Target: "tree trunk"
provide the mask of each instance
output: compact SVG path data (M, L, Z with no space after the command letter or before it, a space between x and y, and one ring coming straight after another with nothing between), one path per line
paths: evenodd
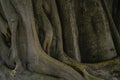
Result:
M120 67L119 69L120 63L119 64L120 59L119 56L120 52L120 48L119 19L119 5L119 0L109 0L111 1L105 0L0 0L0 80L119 80L120 78Z

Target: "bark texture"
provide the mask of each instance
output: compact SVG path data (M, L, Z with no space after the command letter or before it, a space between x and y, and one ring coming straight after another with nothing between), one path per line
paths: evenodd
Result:
M119 80L120 78L120 56L119 58L120 52L120 47L119 12L119 0L62 0L0 0L0 80Z

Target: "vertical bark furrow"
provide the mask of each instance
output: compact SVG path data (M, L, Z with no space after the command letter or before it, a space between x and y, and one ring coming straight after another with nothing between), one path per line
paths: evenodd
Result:
M38 1L34 1L34 7L35 11L34 9L35 13L34 11L35 15L35 18L39 21L36 21L38 25L38 28L43 30L44 35L43 36L45 37L40 36L40 40L42 38L44 38L43 42L41 43L45 52L48 54L50 54L50 49L53 37L53 32L52 25L48 17L48 16L50 12L50 10L46 8L50 8L49 4L48 3L50 2L44 1L36 0ZM40 33L42 32L39 32L39 35L42 35Z
M63 34L64 48L66 53L71 57L77 60L78 61L80 61L80 52L78 44L78 31L76 23L76 19L75 15L76 17L74 9L74 3L73 5L74 1L69 0L65 1L61 0L61 1L58 0L57 3L58 3L58 7L61 23L63 30L62 28Z
M78 13L77 12L77 16L80 16L77 19L78 22L77 22L79 30L79 42L82 59L83 62L93 62L97 61L96 62L110 59L116 56L117 55L116 53L116 49L115 49L111 35L111 33L109 29L108 20L107 20L103 9L101 4L99 0L95 1L97 0L83 0L85 1L81 1L82 3L80 4L82 4Z

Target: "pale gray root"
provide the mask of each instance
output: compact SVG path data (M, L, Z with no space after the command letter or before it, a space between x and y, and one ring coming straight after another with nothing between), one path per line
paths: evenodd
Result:
M43 29L45 33L45 38L43 46L44 51L48 54L50 55L50 47L52 42L53 34L52 26L49 20L43 11L42 10L41 15L43 22Z
M33 13L31 0L27 1L29 0L13 0L15 7L16 5L16 10L18 10L20 14L25 25L25 27L27 34L28 49L27 49L28 54L27 58L28 56L28 69L35 72L51 75L64 78L68 80L84 80L82 76L80 74L70 67L50 57L46 54L45 53L42 49L40 44L39 41L35 27L35 25ZM25 7L24 5L25 3ZM22 9L22 13L21 11ZM54 68L54 72L53 70Z
M111 32L114 42L118 55L120 55L120 36L115 24L113 20L112 16L110 12L106 1L105 0L101 0L101 2L106 13L107 17L109 21Z
M35 12L36 16L35 16L38 21L37 20L38 24L38 29L40 26L42 30L43 28L44 36L43 48L46 53L50 55L50 49L53 37L53 32L52 25L48 17L47 16L47 15L49 12L47 8L48 8L48 5L46 1L45 0L41 1L43 0L37 0L33 3L36 3L34 4L35 8ZM42 38L41 36L40 38Z
M19 54L20 52L19 56L22 64L25 69L26 67L27 59L26 55L27 57L27 43L26 32L25 28L21 19L19 21L19 25L17 33L17 47Z
M42 74L40 74L32 72L26 70L21 73L13 74L11 74L12 70L3 65L1 66L0 67L0 80L66 80L62 78L58 78L53 76Z
M12 57L14 60L16 65L15 70L15 71L19 70L22 71L23 67L22 69L22 65L21 62L18 56L17 46L16 41L17 32L18 22L18 17L10 1L11 0L0 0L3 10L5 14L6 18L8 22L9 28L11 32L11 45Z
M50 11L49 15L51 22L51 23L53 27L55 40L56 40L56 45L55 43L56 48L55 55L58 55L56 56L57 58L59 54L63 53L63 44L62 35L61 24L59 16L57 9L56 3L55 0L53 0L49 2Z
M53 29L55 29L55 33L56 35L55 36L57 40L56 39L57 47L57 52L56 52L58 56L58 59L63 62L71 66L75 66L80 67L79 62L76 63L76 60L74 60L66 55L66 52L65 54L63 48L63 44L62 35L61 24L59 16L57 9L57 7L55 1L54 1L50 3L51 9L51 14L50 12L51 20L51 21L53 25Z
M63 1L65 0L57 0L58 6L59 14L61 18L60 21L61 19L61 24L63 29L62 30L63 34L63 38L64 44L65 47L64 47L66 54L80 62L81 61L80 56L80 51L78 43L78 31L76 21L76 17L74 9L75 4L74 6L74 1L67 0ZM57 16L54 14L53 14L53 15ZM54 12L55 14L55 9ZM54 20L55 22L55 19Z

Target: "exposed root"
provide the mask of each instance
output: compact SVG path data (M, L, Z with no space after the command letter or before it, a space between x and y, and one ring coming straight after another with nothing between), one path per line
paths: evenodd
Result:
M90 64L88 63L80 63L75 60L74 60L66 55L65 54L61 54L63 55L59 56L59 60L72 67L82 75L88 80L105 80L103 78L96 76L90 73L88 73L90 72L86 70L90 68L90 70L92 66L93 69L99 70L100 69L105 69L105 70L110 67L108 67L108 66L112 65L110 66L114 65L119 66L118 63L119 65L120 58L119 57L111 60L101 62L97 63ZM116 67L115 66L112 70L112 71L117 70L119 71L120 68Z
M17 34L18 21L18 17L17 14L12 5L10 2L10 0L1 0L1 4L6 17L8 22L9 28L11 32L11 48L13 56L12 56L16 64L15 70L19 70L19 68L21 72L22 69L22 65L20 60L19 60L17 48L16 38Z
M14 4L22 17L22 19L25 25L25 27L27 34L28 49L27 49L29 54L28 54L27 58L28 56L28 68L31 72L32 71L45 74L61 77L69 80L84 80L84 79L80 74L70 67L52 58L45 54L45 53L42 49L40 44L39 41L35 27L35 25L33 13L31 0L13 0L14 2ZM20 4L22 4L27 4L24 6ZM24 10L25 14L21 12L23 12ZM54 69L55 71L52 70ZM23 11L20 11L21 10Z
M17 28L19 21L18 17L15 11L13 10L15 9L17 10L21 17L26 31L27 39L27 51L28 55L24 57L27 57L26 61L27 67L28 70L34 72L47 75L54 76L56 77L55 80L59 80L60 78L68 80L105 80L100 77L100 78L95 75L92 74L92 71L91 72L88 70L89 68L92 70L92 68L99 69L97 68L102 68L115 63L119 62L120 59L103 62L99 63L91 64L87 64L81 63L69 57L62 51L64 51L63 47L62 34L61 25L59 17L57 10L57 6L56 5L55 0L52 1L55 3L49 3L49 6L46 2L45 5L46 5L45 8L46 13L50 15L51 23L47 16L41 8L41 15L43 22L44 27L43 28L45 33L44 50L42 48L39 41L37 32L35 27L35 23L33 13L32 0L11 0L11 1L15 7L13 9L13 7L9 2L9 0L1 0L2 6L5 13L5 15L9 23L10 29L12 35L11 36L11 46L12 51L14 58L13 56L14 61L15 59L16 65L15 69L11 72L11 76L13 76L13 78L16 73L20 74L24 73L24 69L22 73L21 70L22 68L21 62L18 56L17 46L16 44ZM63 62L60 62L47 55L46 53L49 53L49 51L51 44L53 36L53 32L52 27L55 31L55 36L57 40L56 39L57 46L56 44L57 49L56 52L58 56L58 59ZM1 44L4 48L5 45L0 42L0 46ZM5 5L6 1L8 5L8 6ZM47 7L51 6L50 9ZM10 36L8 33L7 36ZM11 11L8 10L10 8ZM0 37L0 41L2 41L1 39ZM9 49L7 48L5 47L5 49ZM72 17L74 14L73 12ZM1 53L0 56L1 58ZM14 14L12 14L13 12ZM74 34L73 36L75 36ZM20 71L21 73L19 73ZM6 34L6 31L5 32ZM48 79L46 78L48 80L49 78Z
M84 75L87 80L104 80L104 79L96 77L96 76L89 74L84 68Z
M40 38L44 38L43 44L43 48L46 53L50 55L50 47L52 42L53 36L53 32L52 25L48 17L50 10L49 11L50 7L48 4L49 1L45 0L41 1L43 0L36 0L35 3L34 8L35 6L35 12L36 16L35 16L38 21L37 20L38 26L38 27L42 29L44 33L44 37L40 37Z
M41 16L43 21L43 29L45 34L45 38L43 46L44 51L49 54L50 54L50 47L52 42L53 34L52 26L49 20L45 14L44 12L41 12L42 15ZM42 13L43 13L44 14L42 14Z
M65 80L67 79L59 78L54 76L42 74L39 74L25 70L21 73L17 73L15 72L14 74L13 70L10 69L3 65L4 66L0 66L0 80ZM4 76L8 75L7 76L7 77Z

